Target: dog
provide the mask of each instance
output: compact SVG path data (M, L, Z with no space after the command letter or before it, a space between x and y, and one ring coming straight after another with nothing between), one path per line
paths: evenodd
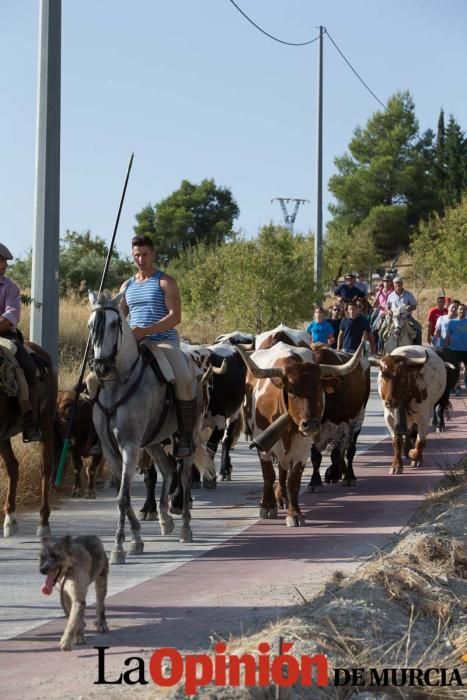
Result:
M43 594L50 595L55 585L59 582L61 604L68 620L59 647L64 651L71 651L73 643L86 644L84 635L86 599L88 587L94 580L96 592L96 614L95 627L100 632L107 632L108 628L105 615L105 601L109 568L108 559L100 539L93 535L73 537L67 535L59 539L44 541L40 557L40 573L46 576L46 580L41 590Z

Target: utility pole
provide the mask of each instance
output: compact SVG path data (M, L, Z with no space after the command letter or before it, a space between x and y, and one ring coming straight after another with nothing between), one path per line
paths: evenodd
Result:
M324 26L319 26L319 49L318 72L318 103L317 126L317 213L315 241L314 270L315 284L318 289L321 289L322 275L322 249L323 227L322 198L322 169L323 147L323 44Z
M37 115L35 181L35 199L34 203L35 217L33 243L32 287L31 296L42 305L37 309L33 302L31 308L30 335L32 341L44 347L51 356L54 367L58 365L58 304L59 282L59 218L60 196L60 103L61 81L61 0L40 0L40 19Z
M283 214L285 223L292 234L293 232L293 227L300 205L300 204L309 202L310 201L305 199L291 198L278 197L272 199L271 202L275 201L279 201ZM294 202L294 208L291 214L288 213L286 204L290 202Z

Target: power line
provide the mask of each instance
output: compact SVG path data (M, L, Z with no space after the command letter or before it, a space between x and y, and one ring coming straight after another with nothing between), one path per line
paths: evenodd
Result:
M361 77L355 69L351 64L343 53L339 48L327 30L325 28L325 32L329 38L329 39L344 60L352 71L364 86L369 92L386 111L387 109L386 105L382 102Z
M270 34L263 29L250 18L234 1L235 0L230 0L231 4L242 14L245 19L249 22L257 29L265 35L277 42L287 45L292 46L303 46L311 44L318 40L320 36L318 36L311 40L304 42L291 42L285 41L274 36Z

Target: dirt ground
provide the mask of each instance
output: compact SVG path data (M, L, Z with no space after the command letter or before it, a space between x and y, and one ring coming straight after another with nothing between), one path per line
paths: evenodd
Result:
M322 594L310 602L300 605L283 619L249 637L228 640L228 654L257 653L259 642L267 642L272 650L279 649L279 639L294 643L292 654L297 657L319 653L327 655L329 668L351 669L356 668L440 668L457 669L467 687L467 459L453 472L448 474L437 491L432 493L403 532L396 536L388 551L377 551L373 558L348 578L338 572ZM310 687L272 688L207 688L200 690L197 697L207 700L239 698L255 700L278 697L282 700L345 698L353 696L357 689L349 687ZM465 687L384 688L384 698L455 698L466 697ZM359 688L359 698L376 698L375 692L368 693ZM184 698L183 689L177 689L176 698ZM364 675L368 683L369 670Z

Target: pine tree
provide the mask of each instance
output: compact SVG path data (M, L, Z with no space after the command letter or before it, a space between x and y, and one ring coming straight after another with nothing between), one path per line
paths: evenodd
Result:
M441 198L444 204L444 194L446 178L446 138L444 116L444 110L441 108L438 120L435 153L435 171L434 173L440 190Z
M446 129L445 148L445 155L446 173L444 191L444 202L445 206L453 206L458 204L461 200L463 192L467 189L467 142L463 132L452 114L451 115Z

